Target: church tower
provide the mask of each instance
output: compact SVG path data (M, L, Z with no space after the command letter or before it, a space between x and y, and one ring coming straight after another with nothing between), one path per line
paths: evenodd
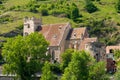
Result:
M33 32L38 31L38 28L39 30L42 24L42 19L37 19L34 17L30 18L26 17L24 19L24 23L23 36L26 36L30 34L31 33L35 33Z

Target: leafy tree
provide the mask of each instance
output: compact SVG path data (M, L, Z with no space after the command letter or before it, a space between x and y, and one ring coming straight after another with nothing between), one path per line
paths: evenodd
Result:
M120 58L120 50L114 50L114 57L116 60Z
M50 67L50 63L49 62L45 62L43 69L42 67L42 72L41 79L39 80L55 80L54 75L51 71Z
M71 62L72 54L73 52L74 54L74 50L70 49L66 50L61 56L62 60L60 66L60 67L62 70L63 72L65 68L68 67L69 62Z
M108 78L105 73L105 69L106 65L105 62L96 62L98 63L95 62L94 64L90 66L89 75L89 80L108 80Z
M89 75L89 66L88 66L90 62L91 58L90 60L90 57L86 52L82 51L75 51L73 54L72 59L67 68L66 68L64 73L61 79L62 80L79 80L79 79L83 80L87 80L87 79Z
M48 14L48 10L43 8L42 7L41 11L40 11L42 16L47 16Z
M120 12L120 0L117 0L116 9L119 14Z
M90 13L92 13L98 10L98 8L89 0L85 0L86 2L85 9Z
M79 12L79 10L75 3L72 3L70 6L70 14L69 12L70 19L75 20L76 20L76 18L80 17Z
M117 65L117 70L114 76L115 80L119 80L120 78L120 50L114 50L114 57L116 61Z
M48 45L48 43L42 35L43 34L33 33L28 36L23 36L25 37L19 36L18 36L14 38L8 39L8 40L4 45L2 53L3 57L5 60L6 64L4 64L3 69L4 74L13 74L17 75L17 77L21 80L30 80L32 79L32 75L34 75L38 70L41 65L39 64L43 64L39 61L46 56L45 55L44 53L46 52Z

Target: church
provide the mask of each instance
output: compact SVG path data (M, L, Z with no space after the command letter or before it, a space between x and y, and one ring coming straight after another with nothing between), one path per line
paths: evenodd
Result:
M30 18L26 17L25 19L24 17L24 23L23 36L26 36L30 34L31 33L37 32L43 34L43 35L45 38L50 44L47 50L49 50L45 53L51 55L51 61L53 62L55 61L60 62L61 60L60 55L67 49L68 49L85 50L89 52L91 56L93 56L96 60L97 61L103 60L105 57L105 53L104 48L101 47L101 45L96 44L98 41L96 37L92 38L89 37L88 31L86 27L72 28L70 23L69 22L67 23L61 23L51 24L47 24L43 25L42 23L42 19L38 19L34 17Z

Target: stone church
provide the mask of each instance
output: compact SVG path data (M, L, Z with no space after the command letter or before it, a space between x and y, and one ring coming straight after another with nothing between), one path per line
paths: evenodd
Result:
M51 61L55 61L60 62L60 56L66 49L70 48L78 50L85 50L91 53L89 54L91 55L98 61L105 58L104 55L105 55L105 51L104 50L100 50L102 49L101 46L95 45L98 41L97 42L97 38L90 38L88 33L87 28L83 27L76 28L72 28L70 23L63 23L53 24L49 24L43 25L42 23L42 19L38 19L34 17L30 18L26 17L25 19L24 17L24 28L23 35L25 36L31 34L29 33L33 33L37 31L37 32L41 33L50 44L48 48L48 52L47 50L46 54L50 54L51 56Z

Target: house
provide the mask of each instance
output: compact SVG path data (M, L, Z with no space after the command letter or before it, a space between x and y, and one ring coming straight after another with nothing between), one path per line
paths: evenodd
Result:
M98 51L95 49L92 49L93 45L93 43L99 42L97 40L97 38L89 38L89 34L88 33L87 28L83 27L77 28L72 28L70 24L71 23L66 23L50 24L42 25L42 19L37 19L34 17L30 18L26 17L25 19L24 17L24 28L23 35L26 36L37 31L38 32L42 34L43 34L43 35L46 39L46 40L50 42L50 44L48 48L48 52L47 50L46 54L50 54L51 56L51 61L55 61L59 62L61 61L60 56L66 49L70 48L78 50L86 50L90 51L90 54L94 57L96 58L96 55L98 58L98 54L105 54L101 52L100 53L100 48ZM94 46L94 48L98 47L96 46ZM94 51L95 50L97 51Z
M115 55L114 51L116 50L120 50L120 46L107 46L106 48L106 52L107 56L106 54L107 58L106 61L107 59L107 64L106 68L107 66L107 71L111 73L117 72L116 71L117 66L116 68L116 62L114 58L114 53Z

